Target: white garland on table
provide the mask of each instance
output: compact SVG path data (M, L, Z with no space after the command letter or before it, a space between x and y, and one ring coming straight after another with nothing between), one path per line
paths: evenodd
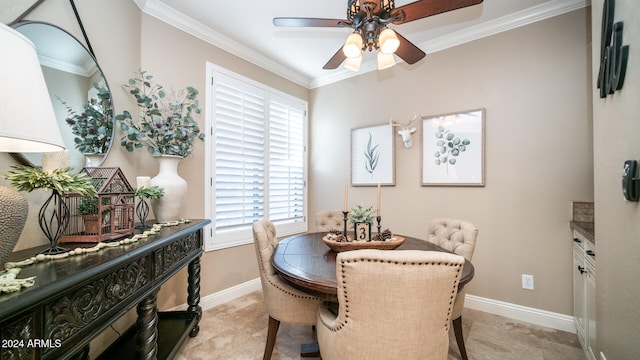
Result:
M24 288L33 286L35 282L35 276L30 277L22 279L16 279L17 276L21 270L18 268L9 269L6 273L0 274L0 293L7 293L16 292Z
M5 293L19 291L21 288L33 286L35 282L35 276L23 279L17 279L16 275L20 272L20 268L40 262L49 260L53 260L65 258L86 253L93 253L105 248L112 248L137 242L141 239L147 238L151 235L155 235L164 227L175 226L191 222L189 219L181 219L173 222L154 224L150 230L146 230L141 234L137 234L130 238L125 238L118 241L108 242L98 242L95 246L88 248L77 248L68 252L52 255L39 254L19 262L7 262L5 265L6 272L0 273L0 293Z

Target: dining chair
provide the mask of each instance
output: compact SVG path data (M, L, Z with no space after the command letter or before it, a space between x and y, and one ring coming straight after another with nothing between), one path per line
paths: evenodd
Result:
M361 359L392 360L401 359L446 360L448 356L449 332L451 316L464 261L462 256L443 252L412 250L377 250L368 249L342 252L337 254L336 263L338 307L337 316L327 305L319 307L317 325L317 334L322 360L342 359Z
M321 211L316 214L316 227L318 232L328 232L332 230L336 230L343 231L344 223L344 216L342 211L336 210L329 210L327 211Z
M287 284L280 278L271 264L271 257L279 241L276 237L276 231L274 226L269 220L261 220L252 224L253 236L264 300L269 316L266 345L264 351L263 360L270 360L273 351L280 322L315 326L317 310L323 300L298 290Z
M464 220L449 218L437 218L429 221L427 225L427 241L428 241L456 254L464 257L467 261L471 261L473 255L478 234L478 230L474 224ZM456 340L462 360L468 360L462 329L462 313L464 306L466 291L465 287L456 295L452 317L453 328Z

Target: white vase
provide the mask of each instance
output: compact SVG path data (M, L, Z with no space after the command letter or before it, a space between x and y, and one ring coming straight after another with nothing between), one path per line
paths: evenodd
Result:
M82 155L86 156L85 157L85 166L88 167L99 167L102 163L104 159L105 155L106 154L90 154L86 153Z
M176 156L165 155L156 157L159 164L159 171L157 175L150 180L150 185L161 187L164 191L164 196L159 199L154 199L150 201L155 217L157 223L164 223L180 219L180 215L186 199L187 189L187 182L178 175L178 166L183 157Z

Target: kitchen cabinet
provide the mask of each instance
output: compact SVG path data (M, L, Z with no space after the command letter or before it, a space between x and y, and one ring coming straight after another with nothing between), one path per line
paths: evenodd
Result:
M574 229L573 262L573 289L574 317L578 338L585 352L586 358L590 360L596 360L594 349L596 342L596 320L595 315L596 289L595 270L596 272L595 255L595 244L579 231Z

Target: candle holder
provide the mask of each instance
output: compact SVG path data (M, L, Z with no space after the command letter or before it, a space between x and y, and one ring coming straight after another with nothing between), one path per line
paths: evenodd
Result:
M345 241L349 240L348 239L347 234L347 227L348 217L349 211L343 211L343 223L344 225L343 230L343 234L345 237Z
M377 228L378 234L381 234L381 217L379 214L377 217L376 215Z
M149 214L149 206L144 199L139 199L138 203L135 210L140 222L135 228L138 229L145 229L150 227L145 224L146 219Z

